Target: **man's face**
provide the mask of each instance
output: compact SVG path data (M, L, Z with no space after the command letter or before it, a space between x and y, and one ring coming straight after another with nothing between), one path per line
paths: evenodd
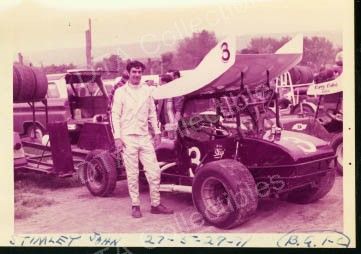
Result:
M142 69L141 67L135 68L137 67L134 67L130 69L129 78L130 83L134 85L139 85L140 83L141 78L142 74Z

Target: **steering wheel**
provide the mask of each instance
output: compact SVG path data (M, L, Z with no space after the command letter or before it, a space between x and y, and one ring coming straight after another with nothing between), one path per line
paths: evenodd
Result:
M327 116L336 121L342 122L343 120L343 113L339 111L331 110L333 109L328 109L326 112Z
M221 125L217 125L217 126L211 123L204 121L198 123L198 128L200 128L202 129L198 131L200 131L210 136L210 137L221 138L227 137L231 135L231 132L226 127Z

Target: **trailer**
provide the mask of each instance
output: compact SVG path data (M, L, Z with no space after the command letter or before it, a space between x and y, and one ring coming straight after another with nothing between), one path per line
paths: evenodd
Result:
M98 149L110 149L113 144L112 132L107 121L107 117L108 96L103 84L101 77L104 71L84 70L70 70L64 75L65 83L67 86L67 106L62 114L70 116L64 119L49 121L49 107L44 93L42 97L32 97L21 99L21 103L27 102L32 111L32 123L35 129L37 126L37 115L35 104L41 102L44 106L41 110L45 113L46 119L45 125L43 131L42 142L38 142L37 138L30 135L26 136L22 135L21 142L17 142L22 148L25 151L23 157L27 163L20 165L14 164L15 170L28 170L63 177L71 176L76 173L77 165L84 160L91 150ZM95 85L101 91L94 95L82 92L82 89L93 89ZM25 153L30 150L39 151L36 155L29 153ZM21 67L24 69L31 67ZM54 108L54 110L59 110L59 108ZM40 85L44 86L44 82Z

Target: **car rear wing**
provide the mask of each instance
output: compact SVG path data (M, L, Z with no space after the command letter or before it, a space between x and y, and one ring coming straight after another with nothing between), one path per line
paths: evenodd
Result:
M183 77L170 82L165 85L154 88L153 93L154 99L161 99L187 95L191 95L240 89L241 85L249 88L253 88L258 85L266 83L292 68L300 62L302 58L303 46L303 37L298 35L273 54L236 54L235 41L235 37L228 37L220 42L210 51L196 68Z

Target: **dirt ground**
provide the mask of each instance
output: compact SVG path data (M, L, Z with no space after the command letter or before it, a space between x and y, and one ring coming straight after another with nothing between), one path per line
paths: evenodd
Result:
M126 182L118 182L116 190L111 197L103 198L92 196L84 186L80 186L74 181L58 182L58 180L46 180L42 177L34 181L25 176L15 182L15 233L91 233L95 232L110 233L196 233L223 232L225 231L206 224L193 206L191 195L179 193L162 193L162 202L176 211L173 215L156 215L150 214L149 196L147 191L142 190L141 197L143 218L133 219L130 215L130 201L127 190ZM343 230L343 202L342 177L337 176L334 186L330 193L322 199L315 203L306 205L297 205L274 199L260 201L255 215L249 221L234 229L225 232L270 233L288 232L292 229L305 230Z

